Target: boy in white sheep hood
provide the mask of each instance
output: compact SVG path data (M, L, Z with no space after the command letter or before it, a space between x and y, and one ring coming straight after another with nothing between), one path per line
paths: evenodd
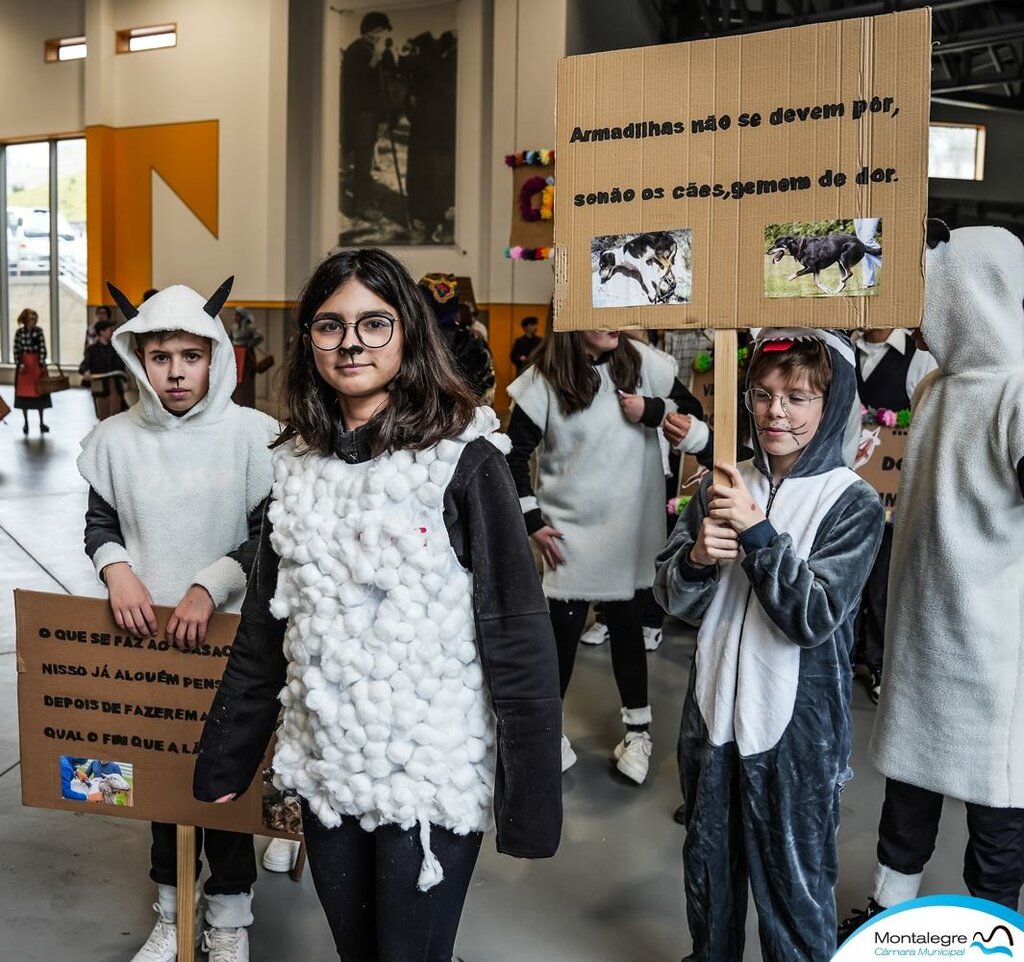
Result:
M171 286L136 308L118 289L108 285L126 320L111 341L140 386L140 400L131 409L99 423L83 441L77 467L90 486L84 543L101 581L107 586L116 620L124 629L140 635L157 633L153 604L176 607L164 630L168 639L186 649L204 642L206 625L214 610L238 610L251 561L243 547L256 531L272 478L269 445L276 433L274 419L230 401L237 380L231 342L217 315L230 290L230 279L208 301L187 286ZM247 960L247 927L251 922L251 887L256 875L252 836L209 829L197 839L201 851L204 845L212 874L206 884L208 929L204 936L213 959ZM151 876L158 886L157 925L132 962L172 962L176 957L176 827L153 823Z
M904 457L890 578L882 693L871 745L873 763L887 778L879 834L875 887L867 908L854 914L840 930L841 938L882 909L916 897L937 836L944 795L966 802L969 833L963 876L970 894L1016 908L1024 878L1024 308L1024 245L1008 231L993 227L969 227L951 231L939 221L929 221L924 314L920 331L940 368L923 380L915 393L913 427Z

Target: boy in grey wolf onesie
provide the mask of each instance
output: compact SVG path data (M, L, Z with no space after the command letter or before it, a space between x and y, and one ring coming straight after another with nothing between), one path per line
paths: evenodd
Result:
M683 852L687 915L694 947L689 962L735 962L743 958L748 879L759 915L762 955L766 962L828 962L835 950L835 889L840 790L849 778L852 623L881 538L884 513L876 493L844 464L842 445L855 390L854 356L848 338L828 331L762 330L754 345L744 399L750 414L754 460L726 467L730 488L704 481L657 561L656 597L669 612L700 629L683 711L679 756L687 829Z
M969 227L950 231L940 221L929 221L925 268L926 294L921 333L940 368L922 381L915 394L913 424L904 458L890 577L882 696L872 738L872 761L887 780L879 830L878 857L872 899L840 927L842 939L881 910L917 896L925 866L935 847L944 795L966 802L969 834L963 874L969 893L1016 909L1024 879L1024 306L1024 245L1010 232L996 227Z

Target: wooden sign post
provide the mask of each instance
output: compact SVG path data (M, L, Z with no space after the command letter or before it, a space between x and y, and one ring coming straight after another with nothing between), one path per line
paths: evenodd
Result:
M737 407L735 330L749 327L885 328L915 325L922 313L931 49L931 12L925 9L731 37L565 58L559 63L556 117L556 151L559 171L554 216L555 330L715 328L715 399L716 459L734 462ZM852 266L834 258L823 266L808 250L854 249ZM798 72L778 70L779 63L801 64Z

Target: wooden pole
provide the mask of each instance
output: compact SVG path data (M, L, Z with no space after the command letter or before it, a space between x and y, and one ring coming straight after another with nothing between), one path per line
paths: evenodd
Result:
M195 879L194 870L196 854L196 831L194 827L177 825L177 956L178 962L194 962L195 944Z
M714 344L714 463L726 462L735 466L736 460L738 350L737 331L733 330L716 330ZM715 471L715 483L727 485L728 481L721 472Z

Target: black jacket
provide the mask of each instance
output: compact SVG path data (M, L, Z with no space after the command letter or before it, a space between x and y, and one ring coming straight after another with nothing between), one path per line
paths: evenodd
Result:
M467 444L444 497L444 517L452 547L462 566L472 572L476 638L486 684L497 720L494 811L498 851L520 857L549 857L558 849L562 817L560 752L561 707L555 646L547 610L511 476L500 451L483 438ZM278 694L284 685L287 666L282 647L287 622L273 618L268 605L276 590L279 560L270 542L272 526L264 515L239 627L227 666L203 732L196 761L193 789L196 799L209 802L227 794L244 792L259 768L279 716ZM335 455L353 464L370 459L367 434L362 430L336 434Z

